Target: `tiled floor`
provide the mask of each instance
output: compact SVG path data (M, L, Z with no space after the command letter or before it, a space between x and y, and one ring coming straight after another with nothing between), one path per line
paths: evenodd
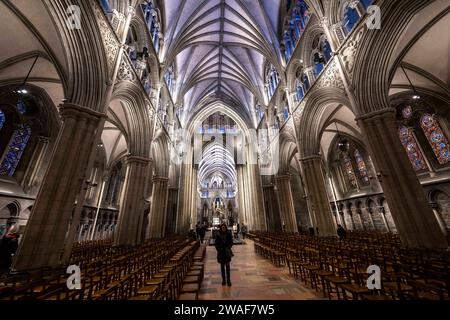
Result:
M323 299L313 290L307 288L289 274L287 267L276 267L269 261L257 255L254 250L253 242L247 239L245 245L237 245L233 247L234 256L231 265L231 273L232 287L222 286L220 267L216 260L216 249L212 246L207 246L204 280L199 295L199 300L302 300Z

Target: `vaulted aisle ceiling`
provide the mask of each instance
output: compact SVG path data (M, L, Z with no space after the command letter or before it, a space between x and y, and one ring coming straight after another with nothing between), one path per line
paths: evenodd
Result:
M166 48L164 59L167 68L175 61L177 76L177 88L175 94L175 100L179 103L184 105L184 111L190 114L213 99L220 100L239 111L247 112L248 119L253 119L254 97L263 102L264 89L263 68L266 60L272 63L277 69L281 70L280 57L280 47L277 34L280 0L172 0L165 2L166 28L164 33Z

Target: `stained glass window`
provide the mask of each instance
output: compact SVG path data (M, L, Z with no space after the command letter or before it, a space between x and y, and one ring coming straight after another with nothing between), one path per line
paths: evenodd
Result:
M17 111L21 114L23 115L24 114L27 112L27 108L25 102L23 100L19 100L16 105Z
M357 148L354 152L354 155L359 173L360 176L362 181L364 184L368 184L369 182L369 176L366 164L362 155L358 149Z
M21 125L14 133L13 137L9 145L7 153L0 166L0 175L6 175L13 176L14 173L30 138L31 134L31 127L28 125Z
M407 153L411 163L416 171L423 170L427 168L425 161L416 141L415 140L413 135L412 130L402 125L399 129L399 133L400 139Z
M357 187L357 185L356 176L353 168L352 161L348 153L346 151L345 153L341 153L342 158L345 172L346 172L346 174L351 186L353 187Z
M5 115L1 109L0 111L0 130L1 130L3 126L6 121L6 119Z
M447 137L444 134L438 122L432 115L428 114L424 114L421 119L421 126L435 154L439 163L442 165L448 163L450 160L450 148Z

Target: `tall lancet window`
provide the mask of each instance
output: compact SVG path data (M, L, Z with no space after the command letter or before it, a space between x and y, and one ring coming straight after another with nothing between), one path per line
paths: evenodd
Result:
M0 111L0 131L3 127L5 122L6 122L6 119L5 115L1 109Z
M364 185L368 185L369 183L369 175L367 167L363 156L359 150L357 148L354 152L354 156L359 173L360 178Z
M31 126L27 125L20 125L15 131L9 145L6 153L0 165L0 175L6 175L13 176L28 142L31 135Z
M435 155L438 162L442 165L447 164L450 160L450 148L449 143L447 138L444 134L438 122L435 117L429 114L424 114L420 120L420 124L425 135Z
M410 161L415 171L419 171L427 169L426 163L424 159L423 155L414 137L412 129L406 127L402 125L399 129L399 136L402 144L406 151Z

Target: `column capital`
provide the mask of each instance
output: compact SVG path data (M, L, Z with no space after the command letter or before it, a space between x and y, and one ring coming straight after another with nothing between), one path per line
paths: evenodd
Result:
M155 182L168 182L169 180L169 178L165 177L157 176L153 176L152 181Z
M394 108L384 108L386 109L379 110L362 115L355 118L355 121L359 122L360 121L365 121L370 119L383 118L383 117L387 118L389 117L394 118L396 112Z
M300 161L306 163L316 161L318 160L323 161L322 156L318 155L311 155L313 156L308 156L300 158Z
M102 118L106 118L107 116L106 114L93 110L92 109L75 104L69 103L65 103L60 106L60 113L63 119L70 118L85 118L89 120L99 120Z
M130 155L126 157L125 162L126 164L131 163L138 163L147 164L152 162L152 160L148 158L137 156Z

